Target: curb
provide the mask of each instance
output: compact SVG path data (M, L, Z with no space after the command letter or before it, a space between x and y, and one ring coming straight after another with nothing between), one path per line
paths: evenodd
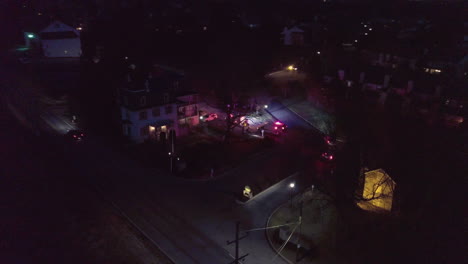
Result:
M289 179L298 175L299 173L300 172L296 172L277 182L266 189L265 189L254 196L250 199L245 202L243 202L243 204L247 204L253 200L257 197L264 193L269 189Z

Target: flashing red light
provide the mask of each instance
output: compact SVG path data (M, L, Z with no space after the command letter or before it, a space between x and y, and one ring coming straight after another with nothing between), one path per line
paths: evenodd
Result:
M284 130L285 128L283 125L282 129Z
M72 136L75 138L78 136L74 135Z
M278 125L282 125L282 123L278 121L276 121L275 124Z
M279 128L275 126L274 129L277 130Z
M333 160L334 156L333 158L333 155L330 155L329 158L329 160Z

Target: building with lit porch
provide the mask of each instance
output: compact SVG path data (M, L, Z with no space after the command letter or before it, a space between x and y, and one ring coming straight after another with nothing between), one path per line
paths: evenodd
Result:
M119 90L119 98L122 129L123 134L136 143L141 143L147 141L162 141L168 138L171 131L175 132L176 136L184 135L189 131L191 127L198 125L199 121L198 112L198 98L197 93L181 91L180 87L183 80L183 73L177 72L158 65L154 65L148 69L139 69L138 66L131 65L127 75L125 85Z

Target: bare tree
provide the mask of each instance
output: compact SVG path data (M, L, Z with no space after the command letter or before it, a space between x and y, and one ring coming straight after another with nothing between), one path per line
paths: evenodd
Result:
M233 131L236 127L241 126L241 118L245 116L249 111L247 105L240 101L238 96L231 92L231 95L227 96L225 101L224 110L226 114L225 124L225 128L224 141L225 143L229 142L231 135Z

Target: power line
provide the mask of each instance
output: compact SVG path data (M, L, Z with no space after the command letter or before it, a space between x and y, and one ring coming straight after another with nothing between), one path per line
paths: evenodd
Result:
M297 224L300 222L292 222L294 223L289 223L281 225L271 226L272 227L257 228L248 230L244 230L244 232L245 232L249 233L247 232L258 231L272 229L281 227L291 225Z
M300 224L296 224L296 225L292 231L291 232L291 233L288 238L283 244L280 248L277 253L272 259L272 261L276 259L280 254L281 252L285 247L289 241L292 237L296 229L299 225Z

